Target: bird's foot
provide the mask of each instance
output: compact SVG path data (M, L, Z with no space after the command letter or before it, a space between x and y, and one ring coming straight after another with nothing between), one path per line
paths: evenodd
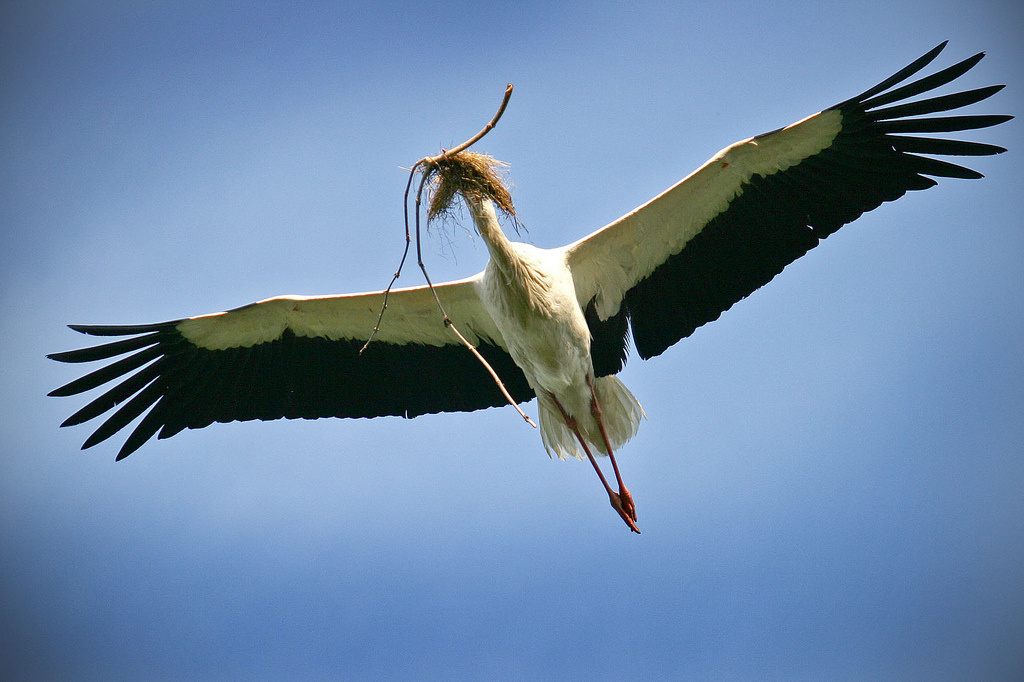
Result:
M637 517L632 497L627 489L621 488L619 493L609 491L609 498L611 505L634 533L641 534L635 522Z

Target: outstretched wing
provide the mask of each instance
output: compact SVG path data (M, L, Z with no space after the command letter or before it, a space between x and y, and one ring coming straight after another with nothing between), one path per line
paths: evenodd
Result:
M97 336L125 338L88 348L50 355L55 360L74 363L121 358L50 393L55 396L75 395L111 382L119 382L66 420L62 426L81 424L120 406L83 444L84 449L103 441L149 410L129 436L117 456L121 460L155 435L165 439L186 428L202 428L212 423L258 419L341 417L412 416L445 411L467 411L505 404L504 398L487 372L444 324L429 288L392 290L380 330L364 352L360 352L378 318L384 292L318 297L277 297L225 312L157 324L130 326L72 326L76 331ZM434 287L455 325L491 364L517 402L531 399L534 393L506 350L504 342L477 296L479 276Z
M910 190L925 189L937 183L932 177L980 178L978 171L918 154L978 156L1006 151L994 145L916 135L982 128L1002 123L1012 116L974 115L914 118L960 108L985 99L1004 87L998 85L909 102L904 101L949 83L970 69L984 56L984 52L922 79L890 90L928 65L945 46L945 42L889 78L860 95L782 129L742 141L719 152L702 167L659 196L601 230L567 247L577 294L595 334L595 369L599 375L620 371L626 355L627 317L638 354L646 359L659 354L772 279L782 269L845 224Z

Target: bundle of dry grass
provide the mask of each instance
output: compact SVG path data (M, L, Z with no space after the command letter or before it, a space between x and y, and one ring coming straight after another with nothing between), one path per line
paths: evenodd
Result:
M425 173L425 181L430 197L428 213L428 221L451 216L456 197L460 194L489 199L507 216L515 220L516 212L501 172L508 165L488 155L464 151L446 157L442 157L427 166Z

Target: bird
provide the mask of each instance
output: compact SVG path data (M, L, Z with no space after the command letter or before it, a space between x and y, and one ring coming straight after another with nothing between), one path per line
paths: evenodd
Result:
M115 457L120 461L148 441L221 422L299 418L404 416L475 410L537 399L541 439L549 456L590 460L614 509L630 530L639 533L635 502L622 477L614 454L635 434L645 414L641 404L618 377L632 346L641 359L653 358L742 300L845 224L911 190L930 189L938 178L981 179L981 173L935 156L985 156L1007 151L996 145L933 135L997 126L1013 116L976 114L929 116L976 104L1003 89L997 85L916 99L959 78L983 59L983 52L911 81L941 53L947 40L870 89L790 125L731 144L667 190L604 227L568 245L547 250L508 239L497 214L508 209L489 190L455 187L489 253L486 269L462 280L389 290L384 308L384 291L324 296L277 296L231 310L149 325L68 325L77 332L106 339L99 345L48 355L63 363L109 362L49 393L68 397L112 384L61 424L78 425L113 411L83 443L83 450L101 443L140 417ZM486 174L490 158L469 151L445 157L455 171L481 163ZM454 327L494 372L493 377L454 334ZM615 482L604 476L597 457L610 458Z

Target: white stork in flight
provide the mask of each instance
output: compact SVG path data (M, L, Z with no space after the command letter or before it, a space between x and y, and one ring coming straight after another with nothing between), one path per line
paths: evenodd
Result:
M897 88L940 54L945 42L873 88L789 126L733 144L660 195L603 228L567 246L547 250L511 241L501 231L491 199L466 191L462 195L490 255L486 270L471 277L434 286L452 322L490 363L516 403L537 397L542 439L549 454L591 459L619 516L637 533L635 505L619 474L613 452L633 436L644 413L638 401L615 375L624 365L630 335L640 358L653 358L772 279L782 269L845 224L885 202L937 184L933 177L980 178L979 172L925 155L981 156L1006 151L995 145L922 135L990 127L1012 118L1004 115L925 116L974 104L1001 90L1000 85L906 101L955 80L979 62L984 53ZM155 324L119 326L71 325L79 333L119 340L48 356L61 362L80 363L122 357L50 393L67 397L116 382L61 425L78 425L117 408L84 443L83 449L99 444L145 413L116 456L124 459L154 435L163 438L218 422L288 418L413 416L446 411L469 411L506 404L494 380L445 325L428 286L392 290L380 329L362 354L378 318L384 292L308 297L282 295L228 311ZM597 465L594 454L610 456L617 477L612 488Z

